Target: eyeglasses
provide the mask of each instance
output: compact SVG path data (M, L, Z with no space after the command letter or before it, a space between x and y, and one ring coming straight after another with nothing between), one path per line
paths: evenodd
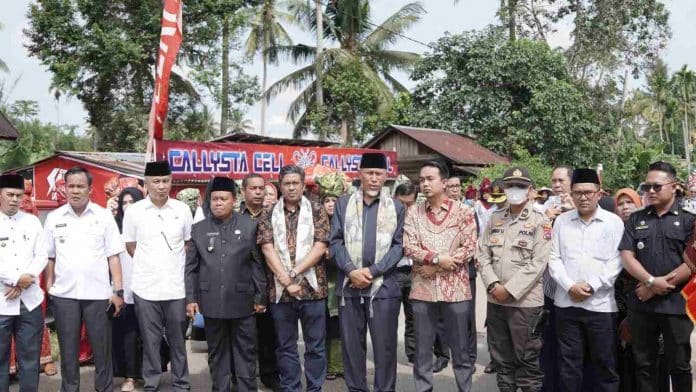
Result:
M663 184L651 183L644 183L640 185L640 190L643 192L650 192L652 188L656 193L657 193L661 191L663 187L663 186L668 185L674 184L676 182L671 182Z
M586 190L584 191L571 191L571 196L578 199L582 198L583 196L589 199L590 198L595 195L598 191L594 190Z

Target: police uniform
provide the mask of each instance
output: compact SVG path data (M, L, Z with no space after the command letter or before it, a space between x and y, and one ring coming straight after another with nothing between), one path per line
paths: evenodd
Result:
M211 216L193 226L192 231L192 244L187 253L186 266L186 291L187 303L197 303L205 321L206 337L209 349L209 365L212 378L214 391L229 391L232 371L230 365L233 360L238 387L240 391L256 390L255 374L256 366L256 337L254 312L254 304L266 305L266 278L261 254L256 243L256 233L258 222L245 214L234 213L231 217L224 221Z
M628 290L628 318L632 336L632 347L636 368L638 391L655 391L654 378L657 359L658 338L661 333L664 338L667 363L671 365L670 372L673 391L692 391L692 378L690 364L691 355L690 336L694 325L685 313L685 301L681 294L683 283L664 296L657 295L645 302L639 300L634 290ZM680 207L678 198L673 203L668 212L660 217L652 206L635 211L626 223L624 234L619 249L633 252L636 258L650 275L657 277L667 275L683 263L683 253L687 242L693 233L696 220L696 211Z
M516 391L518 387L523 391L538 391L541 387L543 375L539 365L539 354L542 344L541 336L542 330L540 323L543 313L543 299L542 276L547 264L551 245L551 224L545 216L534 209L534 200L528 200L517 217L513 216L510 206L494 212L479 242L477 256L480 266L480 274L485 286L490 290L497 283L502 284L512 297L511 302L503 303L497 302L492 296L488 296L487 323L490 354L497 367L498 386L501 391ZM511 181L532 184L526 169L509 169L505 176L505 182Z

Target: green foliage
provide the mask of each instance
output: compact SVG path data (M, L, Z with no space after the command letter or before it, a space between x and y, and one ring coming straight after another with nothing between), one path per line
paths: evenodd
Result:
M265 99L270 99L290 88L302 89L298 97L290 106L287 117L295 123L294 137L299 137L310 132L320 133L312 126L317 123L317 115L312 114L315 98L315 73L317 62L323 71L329 73L337 65L348 66L359 64L359 69L366 84L361 87L369 86L376 92L377 101L370 110L374 113L387 113L394 100L394 93L408 91L391 75L396 70L410 70L420 57L418 54L388 49L403 33L419 20L425 11L419 2L408 3L375 28L370 22L370 2L366 0L347 0L328 4L324 11L324 39L335 44L339 47L326 47L317 59L316 48L308 45L276 46L271 49L271 54L290 58L297 63L305 63L309 59L313 63L291 73L269 87L265 94ZM299 0L292 2L290 9L296 19L308 29L316 29L313 15L315 11L308 2ZM334 125L329 129L320 131L334 137L340 131ZM344 123L355 124L364 121L356 117L345 118ZM345 140L340 140L347 145L353 145L352 133L348 132ZM368 124L375 123L377 119L369 119Z
M509 42L502 30L492 27L482 31L447 36L438 40L433 51L415 69L412 78L418 83L414 91L412 124L450 130L474 137L479 143L505 156L511 156L515 150L522 148L550 164L590 165L600 153L603 135L593 117L586 93L574 84L567 72L562 54L549 48L546 44L525 39Z
M59 127L53 124L40 122L37 117L38 109L38 103L34 101L20 100L11 104L8 113L9 119L17 128L21 137L15 142L4 141L0 143L0 171L24 166L53 154L57 150L73 151L78 150L83 151L91 149L91 141L88 137L77 135L75 127Z
M28 12L29 26L25 31L29 41L27 48L30 55L40 60L52 72L54 86L77 98L84 104L98 148L119 151L141 150L142 133L147 129L142 117L149 112L153 85L152 77L158 51L162 2L157 0L130 1L124 0L107 1L87 0L39 0L31 4ZM201 110L201 95L204 90L216 91L213 75L221 75L220 46L222 21L246 4L244 0L190 0L184 4L184 40L178 57L181 63L188 64L190 79L174 70L170 80L170 111L166 127L185 127L185 120L192 111ZM232 26L243 26L243 21L234 19ZM120 135L125 132L135 132L135 134Z
M519 149L514 152L514 158L510 164L500 164L485 168L478 174L478 182L487 177L493 180L503 177L503 173L510 167L524 167L528 169L532 180L534 181L536 187L549 186L552 170L552 166L541 160L539 156L532 156L525 150Z

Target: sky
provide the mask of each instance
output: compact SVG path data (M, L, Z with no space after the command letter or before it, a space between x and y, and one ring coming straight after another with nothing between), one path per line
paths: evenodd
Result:
M87 113L77 98L62 98L58 105L49 89L52 74L37 59L29 57L24 45L26 41L22 30L29 26L26 14L30 0L6 0L0 15L0 21L5 27L0 33L0 58L9 66L9 74L0 73L0 80L4 79L6 87L17 81L11 92L8 101L26 99L39 101L39 116L42 121L63 125L75 125L81 130L86 129ZM500 0L461 0L456 4L451 0L422 0L426 13L417 24L404 34L419 41L428 43L436 40L447 32L453 33L482 28L496 21L495 13ZM686 64L691 70L696 68L696 0L664 0L671 13L670 20L673 36L664 53L664 58L670 70L675 70ZM287 108L296 96L297 91L289 91L278 96L270 102L267 114L267 136L291 137L292 125L286 118ZM372 4L372 22L378 24L410 1L404 0L374 0ZM300 66L286 61L277 66L269 66L269 85ZM313 34L289 27L290 36L295 42L314 45ZM428 48L413 42L401 39L393 48L399 50L425 53ZM563 46L568 43L569 25L550 38L551 46ZM257 131L260 123L260 104L250 108L247 116ZM258 60L245 66L245 72L261 77L261 64ZM406 74L397 74L397 78L408 87L413 86Z

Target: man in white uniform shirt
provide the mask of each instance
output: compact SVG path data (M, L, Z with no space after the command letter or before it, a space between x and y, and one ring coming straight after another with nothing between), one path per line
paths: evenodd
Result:
M185 250L191 238L192 216L190 209L185 203L169 197L172 184L171 170L167 161L148 162L145 169L145 186L149 196L129 207L125 214L123 226L123 236L128 253L133 257L133 276L131 285L134 296L136 313L143 343L143 361L142 368L145 392L158 390L162 371L161 367L160 346L163 330L170 348L173 391L189 391L190 386L185 343L185 332L187 324L186 314L184 272L185 268Z
M48 214L45 223L44 233L49 260L46 277L48 291L51 296L60 351L61 377L61 392L76 392L80 390L79 354L81 322L85 322L88 338L93 351L95 367L95 377L94 386L96 391L113 391L113 381L111 321L107 313L107 308L112 308L114 317L118 315L123 304L122 273L118 255L124 248L116 223L110 211L91 202L89 198L92 190L92 175L83 167L74 167L66 172L64 177L68 203Z
M19 210L24 193L24 179L18 175L0 175L0 282L4 291L0 294L0 391L8 391L10 386L9 372L11 339L15 337L20 391L37 391L39 380L39 362L43 328L43 318L40 305L44 299L43 292L38 284L38 276L46 266L47 258L41 237L42 227L38 218Z
M617 307L614 295L614 283L622 268L618 247L623 235L624 225L619 217L599 207L600 187L598 175L593 169L577 169L573 172L571 194L576 209L562 214L557 218L553 229L551 254L548 266L550 274L557 284L554 299L558 340L559 345L560 391L575 391L583 382L584 353L589 352L595 372L593 391L619 391L619 378L616 371L617 343Z

